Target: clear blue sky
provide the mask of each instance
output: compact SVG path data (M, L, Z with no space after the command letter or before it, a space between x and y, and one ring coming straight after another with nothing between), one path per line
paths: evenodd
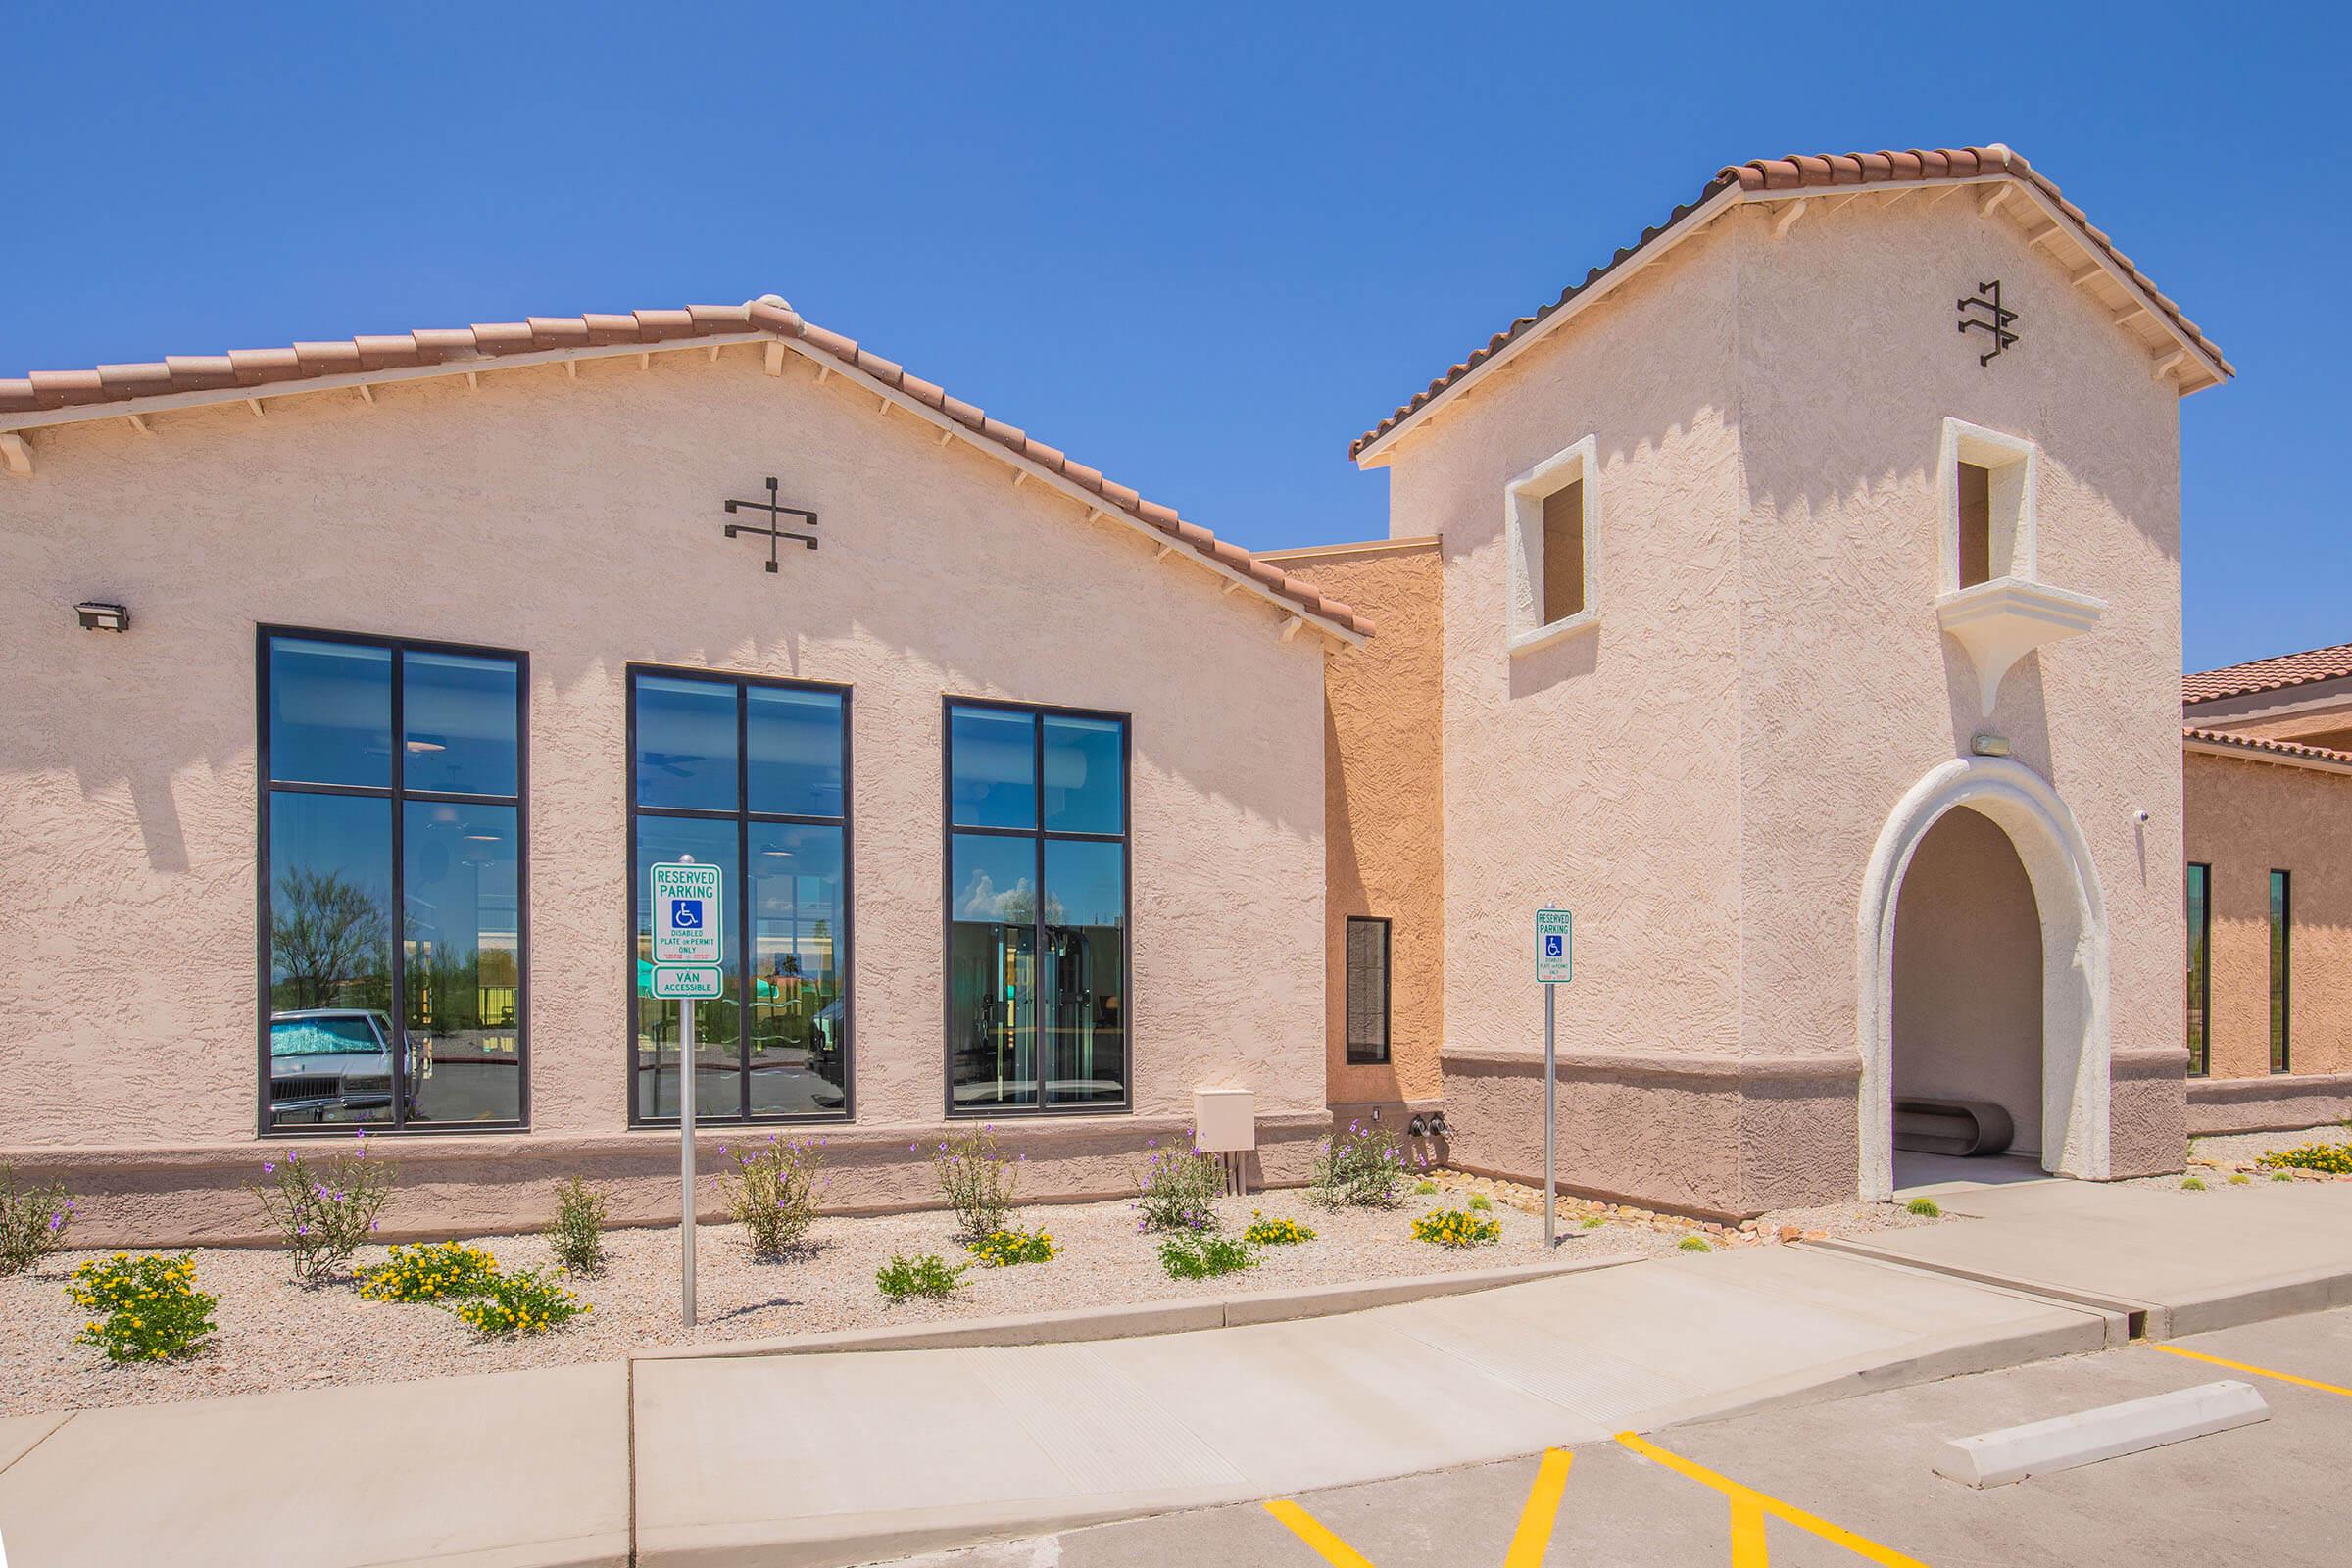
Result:
M1727 161L1785 152L2007 141L2051 174L2235 361L2240 380L2183 403L2188 662L2194 667L2352 638L2352 538L2338 460L2346 442L2342 116L2352 85L2340 12L2287 8L2088 7L1737 8L1453 5L912 6L86 5L19 0L0 38L0 373L540 315L743 299L767 291L1245 544L1259 548L1380 534L1386 479L1351 468L1345 444L1475 344L1632 239Z

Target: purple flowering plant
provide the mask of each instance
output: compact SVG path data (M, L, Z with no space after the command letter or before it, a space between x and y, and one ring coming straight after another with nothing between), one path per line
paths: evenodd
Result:
M721 1148L731 1166L716 1180L720 1193L734 1218L745 1227L745 1241L756 1259L781 1258L800 1246L816 1218L824 1156L822 1141L775 1137L736 1150Z
M991 1123L938 1142L930 1157L942 1200L957 1217L959 1237L974 1242L1007 1228L1016 1211L1019 1170L1026 1156L1016 1156L1004 1148Z
M375 1228L391 1196L395 1173L390 1164L368 1156L362 1131L349 1154L332 1154L312 1165L298 1149L264 1162L265 1181L251 1187L269 1225L278 1233L291 1256L294 1280L309 1287L321 1284L346 1271L356 1250Z
M1384 1127L1351 1120L1346 1132L1328 1138L1314 1160L1309 1183L1309 1198L1324 1208L1356 1207L1391 1209L1400 1203L1409 1162L1417 1157L1421 1168L1426 1168L1425 1156L1409 1156L1403 1140Z
M0 1275L15 1274L32 1266L40 1258L61 1249L76 1205L61 1181L38 1186L21 1182L12 1165L0 1161Z
M1138 1193L1134 1205L1140 1233L1210 1233L1221 1228L1214 1202L1225 1194L1225 1170L1218 1161L1188 1143L1161 1149L1155 1139L1149 1141L1146 1162L1134 1172Z

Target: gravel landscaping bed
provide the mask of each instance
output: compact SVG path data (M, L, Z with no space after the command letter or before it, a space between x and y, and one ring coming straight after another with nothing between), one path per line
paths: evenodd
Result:
M2352 1126L2335 1122L2303 1130L2264 1132L2197 1137L2189 1141L2188 1156L2191 1166L2210 1165L2230 1170L2252 1170L2260 1155L2311 1144L2352 1143Z
M1021 1220L1049 1231L1062 1253L1047 1263L968 1270L954 1299L889 1304L875 1288L875 1271L895 1252L962 1258L947 1212L817 1220L803 1253L784 1261L753 1261L735 1225L705 1226L698 1234L700 1332L690 1338L677 1323L678 1257L675 1228L609 1231L607 1270L571 1285L594 1310L552 1334L483 1342L438 1305L366 1301L348 1280L310 1290L291 1283L287 1255L275 1250L194 1249L198 1287L220 1298L211 1348L184 1362L116 1367L74 1340L84 1316L65 1298L65 1281L88 1252L60 1252L25 1273L0 1279L0 1415L508 1370L620 1358L635 1348L792 1335L1203 1297L1542 1262L1537 1190L1441 1172L1436 1195L1410 1193L1396 1210L1321 1210L1294 1190L1222 1200L1225 1231L1238 1234L1256 1210L1315 1229L1311 1243L1260 1249L1258 1267L1214 1279L1170 1280L1126 1201L1030 1206ZM1633 1257L1674 1252L1685 1237L1700 1235L1715 1249L1777 1241L1782 1225L1839 1232L1929 1222L1885 1205L1843 1204L1729 1228L1564 1200L1562 1258ZM1411 1240L1410 1221L1437 1207L1461 1205L1472 1191L1489 1193L1502 1235L1495 1245L1450 1250ZM508 1272L552 1263L541 1235L479 1238ZM363 1249L361 1267L382 1260L385 1249Z

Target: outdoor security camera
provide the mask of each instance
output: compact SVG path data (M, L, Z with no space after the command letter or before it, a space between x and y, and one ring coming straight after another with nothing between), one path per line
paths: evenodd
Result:
M2150 821L2150 812L2144 808L2134 810L2133 817L2135 822L2143 825Z

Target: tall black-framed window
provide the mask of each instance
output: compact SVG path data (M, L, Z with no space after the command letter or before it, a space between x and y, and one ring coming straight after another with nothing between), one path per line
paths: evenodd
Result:
M527 657L515 651L264 626L258 632L259 776L260 1131L281 1133L358 1126L372 1130L471 1130L527 1123Z
M952 1115L1123 1109L1130 1103L1129 721L1126 715L950 698L945 704L945 910L947 1112Z
M2187 937L2186 993L2186 1037L2189 1077L2204 1077L2210 1072L2210 943L2211 921L2210 899L2211 865L2192 861L2186 865L2185 904Z
M2275 1073L2291 1072L2290 1004L2291 923L2291 875L2287 870L2272 869L2269 874L2270 1068Z
M629 816L632 1050L629 1100L632 1124L676 1121L681 1007L695 1005L697 1120L788 1121L847 1119L854 1113L851 1028L850 691L836 686L690 670L631 666L628 683ZM722 869L728 913L720 997L693 1004L653 998L651 911L645 906L650 866L687 858Z
M1391 922L1387 918L1351 916L1346 922L1345 973L1346 1061L1351 1064L1386 1064L1390 1059L1390 950Z

